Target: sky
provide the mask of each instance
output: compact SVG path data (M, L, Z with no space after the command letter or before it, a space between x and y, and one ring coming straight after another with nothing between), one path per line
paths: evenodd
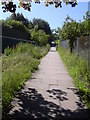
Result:
M45 3L41 2L43 3L39 4L32 3L31 6L32 4L31 8L31 12L27 11L22 8L18 9L20 8L17 8L16 13L18 13L18 12L23 14L24 16L25 17L29 19L29 20L33 20L33 18L39 18L43 19L48 22L52 30L53 29L54 29L58 27L62 27L64 21L67 15L68 15L72 18L77 21L81 20L82 22L83 18L83 14L84 16L87 10L88 12L88 2L78 2L78 5L76 7L72 7L69 5L62 4L62 8L55 8L54 5L50 5L47 7L46 8ZM0 4L0 19L5 19L11 15L11 13L9 12L4 13L3 14L2 9Z

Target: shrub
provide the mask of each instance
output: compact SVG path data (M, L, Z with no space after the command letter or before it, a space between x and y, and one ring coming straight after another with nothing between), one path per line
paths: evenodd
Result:
M30 39L30 33L26 26L25 25L24 26L22 22L13 20L12 21L4 22L2 25L2 30L3 36L5 36L17 38L26 39Z
M44 45L48 44L49 35L45 35L47 34L42 30L37 31L35 28L34 26L34 28L31 32L31 38L37 42L40 46L46 46Z

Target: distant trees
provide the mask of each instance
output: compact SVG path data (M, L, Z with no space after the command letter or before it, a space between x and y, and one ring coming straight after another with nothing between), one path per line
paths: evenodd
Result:
M53 38L53 36L49 25L48 22L44 21L46 20L38 19L33 19L33 21L30 21L21 14L17 13L17 14L14 13L4 21L3 20L2 29L3 36L11 37L16 38L28 40L30 40L34 41L38 43L38 45L43 46L44 46L49 43L50 43Z
M32 24L33 22L33 26L38 25L38 30L45 30L43 31L47 34L51 34L51 30L49 25L48 22L44 21L46 20L38 19L34 18Z
M8 21L7 25L10 26L14 29L24 31L22 32L27 32L28 34L28 30L26 26L24 25L23 24L21 20L21 22L16 20L11 20L13 21Z
M32 22L28 20L28 19L24 17L22 13L21 14L17 13L18 14L13 13L11 16L6 19L6 21L10 21L8 20L12 21L13 20L20 21L29 29L35 28L33 27L36 25L38 25L38 30L45 30L43 31L47 34L51 34L52 33L49 25L48 22L42 19L38 19L34 18Z
M10 20L6 22L6 21L3 22L2 27L2 35L4 36L17 38L24 39L30 39L30 33L25 25L23 25L22 21Z
M10 21L8 20L12 21L13 20L20 21L26 26L28 26L29 22L29 20L28 19L24 17L22 13L21 14L17 13L18 14L13 13L11 16L6 19L6 21Z

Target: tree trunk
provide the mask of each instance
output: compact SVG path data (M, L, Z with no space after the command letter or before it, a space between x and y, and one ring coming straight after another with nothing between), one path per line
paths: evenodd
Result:
M71 46L70 48L70 53L72 53L73 52L73 48Z
M70 45L70 53L72 53L74 49L74 42L72 38L69 43Z

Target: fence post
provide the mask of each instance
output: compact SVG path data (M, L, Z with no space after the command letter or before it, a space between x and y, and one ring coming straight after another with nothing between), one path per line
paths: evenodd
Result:
M90 36L89 34L88 41L88 67L90 71Z
M88 67L90 71L90 35L89 33L88 42ZM90 0L88 3L88 18L90 21Z
M0 55L2 52L2 22L0 22Z
M2 36L1 38L2 34L2 22L0 20L0 120L1 120L2 116Z
M79 50L80 45L79 44L79 39L81 38L77 37L77 45L76 50L77 48L76 52L77 50L77 55L79 55L79 52L80 48Z

